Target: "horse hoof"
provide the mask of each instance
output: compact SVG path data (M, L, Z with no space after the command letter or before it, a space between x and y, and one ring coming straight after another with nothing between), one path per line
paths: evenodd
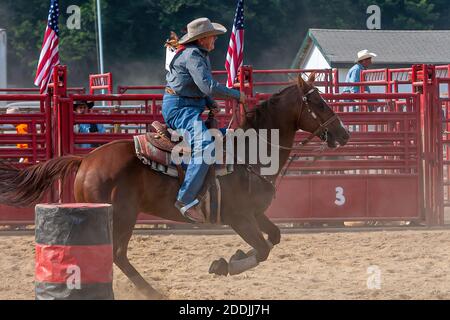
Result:
M230 258L230 264L233 261L237 260L241 260L246 258L248 257L246 253L239 249L238 249L234 255Z
M228 265L227 261L223 258L221 258L218 260L213 261L209 269L209 273L212 274L221 275L225 276L228 275Z

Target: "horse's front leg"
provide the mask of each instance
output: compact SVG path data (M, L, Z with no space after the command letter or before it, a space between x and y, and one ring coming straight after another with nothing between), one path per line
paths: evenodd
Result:
M272 245L276 245L280 243L281 235L281 233L279 227L274 224L264 213L263 213L256 215L256 218L258 225L262 232L266 233L268 235L268 239Z
M224 258L214 261L211 266L209 272L221 275L226 275L228 274L233 275L238 274L255 267L261 262L266 260L273 246L270 242L264 238L263 234L259 228L258 223L254 215L241 215L236 217L230 224L237 234L241 236L253 249L246 253L240 250L237 251L236 254L231 257L228 264Z

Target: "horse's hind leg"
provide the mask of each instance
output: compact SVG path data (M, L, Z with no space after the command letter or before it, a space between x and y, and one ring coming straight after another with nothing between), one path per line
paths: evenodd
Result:
M114 233L113 237L114 241L114 262L129 279L130 279L140 292L150 299L161 299L165 297L154 289L140 274L129 261L127 254L128 245L133 231L137 216L137 209L134 208L134 211L130 211L130 205L126 206L116 205L113 207L114 213L114 218L113 227Z

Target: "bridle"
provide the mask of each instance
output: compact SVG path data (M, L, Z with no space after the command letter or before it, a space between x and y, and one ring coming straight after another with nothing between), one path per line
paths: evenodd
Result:
M302 105L305 105L307 111L311 116L318 124L318 126L316 130L310 134L310 135L300 142L300 145L303 146L310 142L315 136L320 136L325 135L324 143L326 143L328 138L328 126L335 121L338 120L336 113L323 123L321 120L311 108L309 104L308 96L314 92L318 92L317 88L314 87L307 92L307 93L303 95L302 99L302 103L298 118L296 123L298 128L300 127L299 123L304 109ZM283 149L295 150L295 147L287 148L283 147Z
M325 121L323 122L312 109L309 104L308 96L315 92L319 91L315 86L305 94L303 94L302 99L300 106L300 111L296 123L297 128L299 128L300 121L304 108L318 124L317 129L313 132L310 135L300 142L299 146L303 147L308 143L316 136L324 136L323 143L325 147L328 139L328 126L335 121L338 120L338 116L335 114ZM249 173L253 173L264 181L271 184L273 191L274 195L277 188L274 181L272 181L266 177L255 171L251 165L247 165L246 169ZM280 182L285 175L289 166L292 162L294 157L291 157L284 170L281 174ZM285 147L280 145L276 145L277 148L290 151L299 149L299 147ZM254 111L248 111L245 106L244 107L245 115ZM271 142L267 141L270 145L274 145ZM249 180L249 192L250 190L250 185L251 185ZM261 138L257 132L258 137ZM298 86L296 87L300 90ZM302 107L305 106L306 108Z

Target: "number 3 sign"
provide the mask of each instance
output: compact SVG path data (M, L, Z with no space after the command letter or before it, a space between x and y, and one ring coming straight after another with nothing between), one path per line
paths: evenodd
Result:
M341 187L336 187L336 199L334 203L339 206L345 205L346 199L344 195L344 189Z

